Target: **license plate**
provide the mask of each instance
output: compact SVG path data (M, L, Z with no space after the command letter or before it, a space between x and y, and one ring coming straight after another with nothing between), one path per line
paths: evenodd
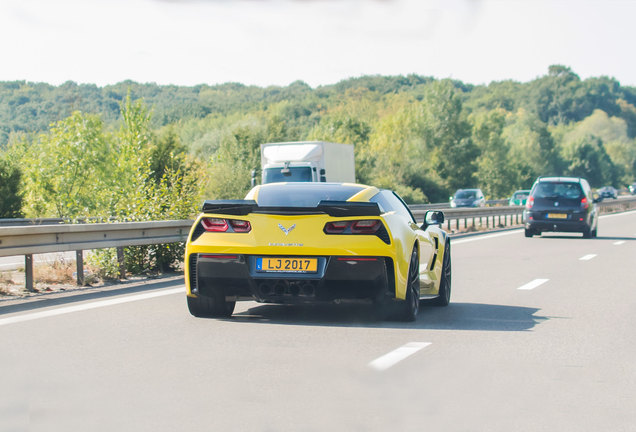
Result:
M548 213L547 216L550 219L567 219L567 214L563 213Z
M258 257L256 261L256 271L261 272L274 272L297 273L317 272L317 265L318 261L317 258L303 258L265 257Z

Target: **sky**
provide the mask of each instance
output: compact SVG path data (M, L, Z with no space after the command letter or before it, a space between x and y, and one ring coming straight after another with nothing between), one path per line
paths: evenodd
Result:
M636 40L636 0L0 0L0 81L24 80L58 85L69 80L102 86L130 79L142 83L190 85L232 82L258 86L285 85L300 80L314 87L364 75L417 75L457 79L466 83L481 84L510 79L525 82L546 74L550 64L561 64L569 67L583 79L598 76L611 76L625 85L636 86L636 56L633 51Z

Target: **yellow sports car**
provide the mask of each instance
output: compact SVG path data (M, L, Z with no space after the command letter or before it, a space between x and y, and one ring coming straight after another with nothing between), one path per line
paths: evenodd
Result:
M206 201L190 232L186 246L185 273L188 309L193 316L230 317L238 300L254 300L265 303L300 303L338 300L342 299L372 301L383 317L414 321L419 311L420 300L429 299L434 304L445 306L449 304L451 291L451 268L450 239L441 227L444 217L441 211L427 211L423 225L419 225L402 199L392 191L359 184L323 183L274 183L254 187L243 200Z

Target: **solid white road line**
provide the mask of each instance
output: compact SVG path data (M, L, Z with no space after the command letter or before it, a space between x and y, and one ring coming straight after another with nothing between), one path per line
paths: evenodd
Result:
M432 343L429 342L410 342L376 359L369 363L370 367L376 370L381 371L388 369L406 358L414 354Z
M21 315L0 319L0 326L28 321L76 312L126 303L175 294L181 293L185 293L185 287L176 288L163 290L105 300L96 301L78 305L65 307L49 310Z
M451 240L452 245L460 244L470 242L482 240L514 234L518 234L522 229L514 229L514 230L493 234L477 235L473 237L467 238L465 239Z
M536 279L518 288L518 290L531 290L543 284L548 281L550 280L548 279Z
M589 254L584 256L583 256L578 260L585 261L590 260L597 256L596 254Z
M623 240L621 241L617 241L612 244L614 245L618 245L616 246L624 244L626 242Z

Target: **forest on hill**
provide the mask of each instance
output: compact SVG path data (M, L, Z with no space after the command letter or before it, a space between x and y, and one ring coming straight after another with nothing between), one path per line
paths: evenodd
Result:
M636 90L608 77L581 78L567 66L551 65L546 74L528 83L505 81L473 86L456 80L442 80L421 76L364 76L313 89L300 80L284 87L256 87L234 83L188 87L127 81L103 87L68 82L58 86L20 81L0 82L0 217L115 217L133 220L191 217L202 199L241 198L250 187L251 170L259 168L259 145L264 142L318 140L355 144L357 181L396 190L409 202L441 202L460 187L481 187L490 199L507 197L516 189L529 188L538 175L573 175L586 177L594 187L609 185L622 187L634 181L636 174Z

